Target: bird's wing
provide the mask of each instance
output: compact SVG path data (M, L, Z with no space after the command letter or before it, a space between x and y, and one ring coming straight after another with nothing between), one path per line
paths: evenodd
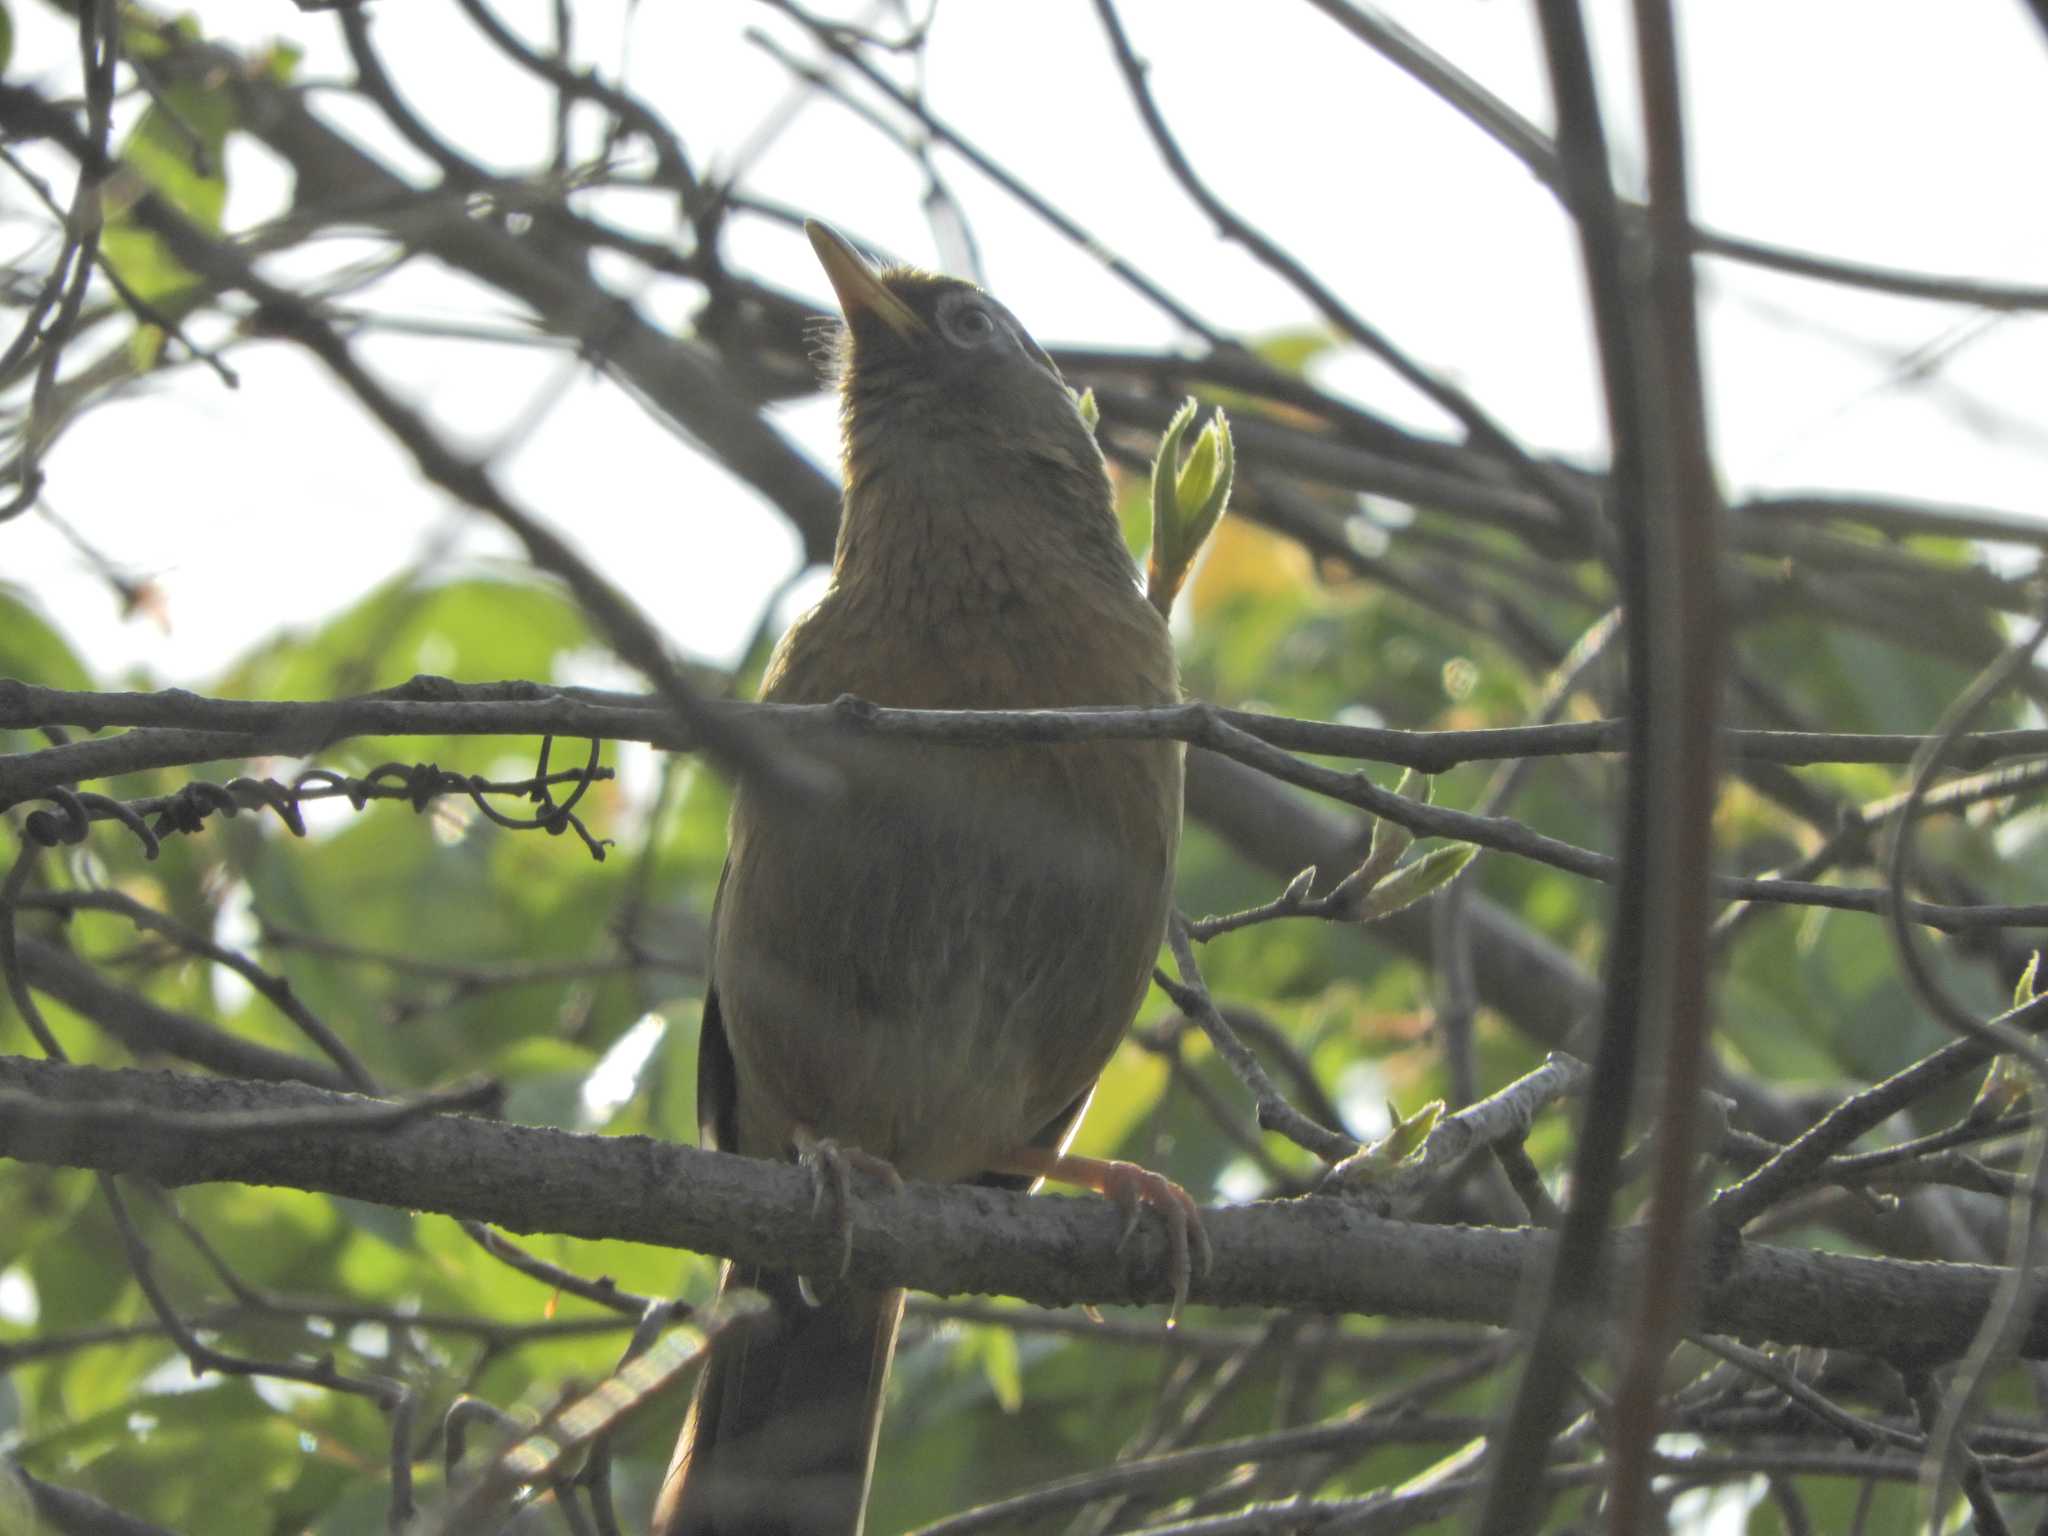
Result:
M1048 1149L1056 1153L1063 1152L1076 1132L1097 1085L1092 1083L1030 1139L1029 1145ZM1043 1182L1042 1178L1028 1175L985 1171L968 1182L982 1187L1028 1191L1036 1190Z
M743 1287L763 1292L774 1302L777 1324L722 1341L701 1375L650 1525L653 1536L749 1536L770 1531L792 1536L846 1536L860 1531L903 1292L839 1286L816 1305L804 1297L795 1271L727 1262L721 1277L720 1294ZM699 1037L697 1097L699 1145L707 1149L738 1150L736 1070L715 981L707 986ZM714 901L711 929L715 956L720 901ZM730 860L718 886L722 900Z
M712 911L708 952L711 958L700 1026L697 1074L697 1116L700 1147L709 1150L738 1150L736 1069L724 1026L715 978L719 913L731 868L729 857L720 876Z

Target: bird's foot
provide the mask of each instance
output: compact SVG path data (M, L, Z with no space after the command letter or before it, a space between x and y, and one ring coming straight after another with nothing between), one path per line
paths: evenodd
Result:
M852 1175L857 1172L883 1181L892 1191L902 1189L903 1179L887 1160L812 1132L800 1123L792 1131L792 1141L798 1154L799 1165L808 1170L813 1184L812 1214L817 1215L831 1208L829 1216L842 1253L834 1276L841 1279L849 1272L852 1256Z
M1054 1153L1044 1148L1026 1148L1006 1159L1002 1171L1028 1174L1090 1189L1114 1201L1125 1220L1116 1248L1121 1252L1136 1231L1144 1207L1156 1209L1166 1224L1169 1246L1167 1273L1173 1296L1168 1322L1174 1326L1187 1300L1196 1263L1205 1275L1213 1266L1213 1249L1202 1224L1198 1203L1178 1184L1135 1163Z

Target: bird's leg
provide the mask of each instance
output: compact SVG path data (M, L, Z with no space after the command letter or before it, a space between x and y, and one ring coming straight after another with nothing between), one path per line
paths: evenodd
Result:
M902 1189L903 1179L892 1164L880 1157L816 1134L811 1128L799 1122L793 1126L790 1139L797 1152L799 1164L809 1172L813 1183L813 1215L821 1211L830 1202L833 1227L842 1247L837 1277L843 1278L850 1268L852 1253L851 1175L856 1171L883 1180L892 1191Z
M1090 1189L1114 1201L1125 1218L1117 1246L1120 1251L1135 1233L1142 1206L1157 1209L1166 1223L1169 1242L1168 1275L1174 1291L1169 1323L1176 1321L1188 1295L1196 1258L1205 1274L1213 1266L1213 1250L1202 1224L1198 1203L1178 1184L1135 1163L1058 1153L1049 1148L1026 1146L1006 1154L995 1171L1033 1176Z

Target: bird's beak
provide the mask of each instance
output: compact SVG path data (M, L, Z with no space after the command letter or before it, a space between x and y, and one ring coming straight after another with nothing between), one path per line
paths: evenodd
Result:
M822 222L807 220L804 227L850 325L862 314L880 322L904 341L912 340L929 330L925 322L882 283L876 273L850 244Z

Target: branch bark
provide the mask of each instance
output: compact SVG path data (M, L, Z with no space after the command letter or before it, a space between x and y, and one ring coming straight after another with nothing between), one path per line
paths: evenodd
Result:
M225 1181L291 1187L491 1223L512 1230L645 1242L823 1271L841 1252L832 1226L813 1217L811 1183L801 1169L634 1137L607 1137L443 1115L383 1129L289 1124L292 1109L333 1111L365 1100L314 1088L132 1070L112 1071L0 1057L0 1154L23 1161L132 1174L172 1186ZM1195 1279L1190 1297L1201 1304L1438 1318L1504 1326L1512 1323L1526 1274L1548 1259L1551 1235L1531 1229L1441 1227L1375 1218L1353 1201L1307 1198L1207 1210L1203 1220L1217 1251L1213 1269ZM1048 1306L1135 1304L1164 1299L1165 1236L1148 1225L1119 1253L1120 1214L1106 1201L1038 1197L962 1186L911 1185L896 1193L865 1192L852 1203L852 1281L936 1292L1010 1295ZM1932 1362L1965 1350L2002 1274L1996 1267L1871 1259L1745 1243L1702 1293L1699 1326L1707 1331ZM1643 1249L1637 1233L1621 1232L1601 1298L1607 1316L1635 1285ZM289 1128L211 1135L189 1116L280 1114ZM2025 1358L2048 1358L2048 1304L2037 1304L2018 1345Z

